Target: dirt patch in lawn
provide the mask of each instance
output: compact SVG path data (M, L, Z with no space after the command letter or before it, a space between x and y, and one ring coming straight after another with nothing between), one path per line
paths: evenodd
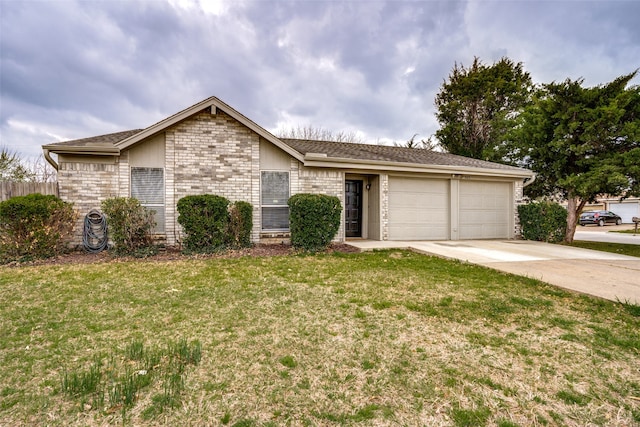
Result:
M185 254L177 248L168 248L153 255L140 258L118 256L109 251L105 251L98 253L90 253L80 250L46 259L41 259L24 262L13 262L6 265L11 267L37 265L91 264L96 263L131 261L150 262L163 262L184 259L236 258L243 257L264 257L294 255L300 253L290 245L284 244L258 244L248 248L230 250L209 254ZM322 253L358 253L360 249L346 244L335 243Z

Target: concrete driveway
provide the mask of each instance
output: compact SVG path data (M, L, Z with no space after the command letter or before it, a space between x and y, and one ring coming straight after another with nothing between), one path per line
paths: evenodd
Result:
M610 253L531 241L512 240L434 241L392 242L372 241L363 240L346 242L363 250L391 248L403 248L451 259L456 259L506 272L537 279L563 288L612 300L640 304L640 258Z

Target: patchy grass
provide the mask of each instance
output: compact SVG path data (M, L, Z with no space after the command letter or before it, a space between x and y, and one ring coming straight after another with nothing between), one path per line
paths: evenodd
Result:
M186 259L161 263L113 262L97 264L0 268L0 424L13 426L173 425L275 426L283 425L431 425L435 426L632 425L640 424L640 319L625 305L568 293L534 280L496 272L486 268L400 251L383 251L374 253L230 259ZM103 388L109 378L120 378L121 388ZM185 368L173 363L174 358L184 362Z
M574 240L570 245L571 246L614 253L626 255L631 256L640 257L640 237L637 244L625 244L601 242L582 241L578 241Z
M638 231L635 230L635 228L633 228L626 230L618 230L610 231L616 233L631 234L636 235L640 235L640 227L638 227Z

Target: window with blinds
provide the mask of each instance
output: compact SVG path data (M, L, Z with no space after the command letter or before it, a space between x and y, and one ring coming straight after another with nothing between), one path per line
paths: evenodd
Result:
M290 194L289 179L289 172L277 171L261 171L261 196L262 230L289 230L289 209L287 203Z
M165 229L164 177L163 168L151 168L133 167L131 170L131 197L138 199L143 206L155 212L154 217L156 225L153 231L156 233L163 233Z

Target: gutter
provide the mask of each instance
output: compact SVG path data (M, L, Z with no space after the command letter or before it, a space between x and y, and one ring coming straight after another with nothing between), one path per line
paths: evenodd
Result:
M44 157L50 165L54 167L56 171L60 168L58 164L51 156L51 153L60 154L72 154L102 156L118 156L120 153L120 149L113 147L87 146L76 147L78 146L63 146L51 144L42 146Z
M477 175L500 177L519 178L531 178L527 185L533 182L535 175L532 176L532 172L524 169L492 169L464 166L434 165L421 165L413 163L403 163L384 161L338 158L328 157L323 153L307 153L304 158L304 166L313 167L325 167L345 169L376 170L383 170L401 172L435 173L439 174L446 173Z
M50 155L50 153L49 149L43 147L43 154L46 161L57 171L59 170L59 166L53 159Z
M523 188L528 186L535 182L537 176L536 174L532 174L531 178L523 183Z
M57 154L73 154L96 155L112 156L120 154L120 150L114 147L96 146L67 146L57 145L51 144L42 146L43 150L51 151Z
M56 170L58 170L59 166L57 162L51 157L51 153L60 154L81 154L97 156L116 156L120 154L120 150L116 148L91 146L85 147L62 146L58 145L43 145L42 150L45 160Z

